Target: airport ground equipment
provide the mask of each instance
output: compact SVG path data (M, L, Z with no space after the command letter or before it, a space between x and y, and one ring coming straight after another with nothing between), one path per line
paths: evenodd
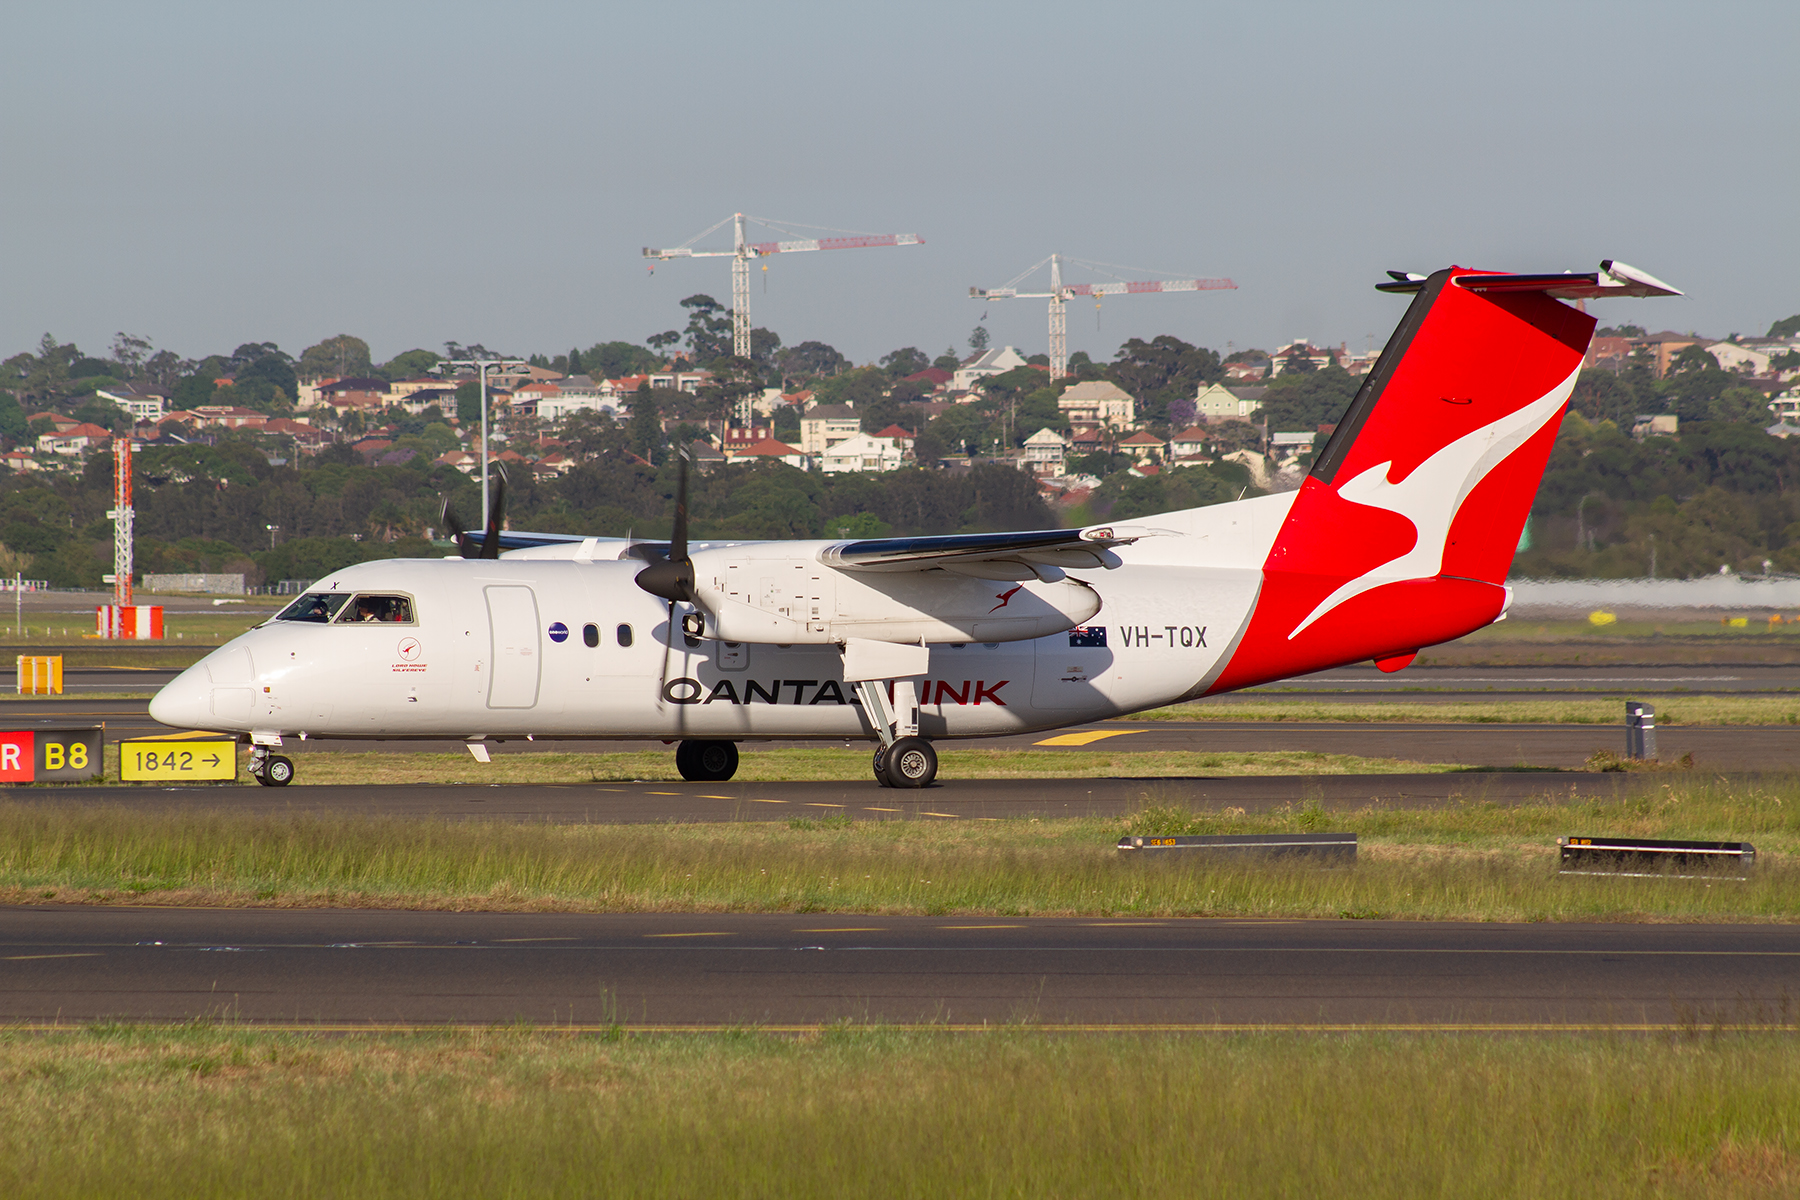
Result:
M96 606L96 637L110 640L162 640L164 636L164 607L159 605L129 605L110 604Z
M1654 710L1651 705L1628 700L1625 705L1626 729L1626 758L1631 759L1654 759L1657 754Z
M1355 864L1358 842L1356 833L1313 833L1299 834L1125 836L1118 841L1117 850L1159 857L1254 858L1301 858L1338 864Z
M17 659L17 693L25 695L59 695L63 693L63 656L42 656L20 655Z
M63 726L46 723L0 731L0 783L75 782L97 779L102 775L104 726Z
M999 288L987 289L971 287L968 294L974 299L1045 298L1049 300L1048 329L1050 377L1054 379L1068 375L1068 360L1065 304L1073 297L1219 290L1236 290L1236 284L1228 278L1143 280L1135 281L1118 280L1102 284L1065 284L1062 279L1063 256L1053 253ZM1017 285L1025 278L1044 266L1048 262L1051 273L1050 291L1040 292L1019 291ZM1072 263L1106 274L1107 265L1070 258Z
M1570 836L1557 839L1560 852L1559 874L1665 878L1746 878L1755 862L1755 846L1746 842L1731 842Z

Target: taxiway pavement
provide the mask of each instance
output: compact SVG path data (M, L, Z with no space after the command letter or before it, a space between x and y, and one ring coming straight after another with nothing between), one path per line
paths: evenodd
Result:
M958 1024L1014 1022L1089 1026L1220 1025L1633 1026L1781 1020L1800 982L1800 929L1790 926L1479 924L1396 922L893 917L850 914L471 914L346 910L214 910L46 907L0 909L0 1022L206 1019L332 1026L504 1023L647 1026L793 1025L835 1021Z
M1505 772L1374 775L1261 776L1197 778L1021 779L979 781L943 779L933 788L917 791L883 789L868 782L517 784L294 785L283 789L237 784L154 787L116 785L0 788L0 801L57 808L100 805L163 813L296 814L571 823L631 824L673 822L784 821L842 816L857 820L972 820L1014 818L1122 817L1150 804L1261 812L1316 803L1327 811L1353 811L1371 805L1417 810L1461 803L1516 804L1532 800L1611 799L1654 784L1654 776L1592 773ZM470 762L472 782L480 766Z

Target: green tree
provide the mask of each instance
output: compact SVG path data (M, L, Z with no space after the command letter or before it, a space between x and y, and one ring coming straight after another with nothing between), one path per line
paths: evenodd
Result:
M650 458L662 447L663 438L658 401L652 390L646 385L640 387L627 403L630 413L629 434L632 447L641 457Z
M340 334L315 344L303 351L296 367L296 373L303 378L316 379L328 377L357 378L370 376L373 372L368 344L363 339L347 334Z
M928 368L932 363L918 348L909 346L891 352L880 359L880 363L894 379L900 379Z
M1776 321L1771 325L1767 336L1774 338L1785 338L1793 336L1800 331L1800 313Z
M707 294L694 294L679 302L681 307L688 310L688 320L685 336L691 356L696 363L703 366L732 352L732 323L729 311Z
M931 366L938 369L953 372L961 365L961 360L958 356L954 347L947 347L945 352L932 361Z
M441 359L439 355L431 351L415 348L397 355L379 368L378 373L383 377L390 380L414 378L425 375L431 371Z
M850 365L849 360L830 345L816 341L806 341L785 351L780 356L780 368L789 375L799 377L813 377L836 374Z
M460 423L466 428L479 425L482 416L481 405L481 389L479 381L471 381L460 384L455 391L457 416Z
M583 374L585 369L583 361L578 349L572 348L567 355L566 366L566 373L570 375Z
M1262 397L1261 408L1271 431L1303 431L1316 429L1318 425L1338 422L1361 386L1360 381L1335 363L1320 370L1301 374L1288 373L1275 376Z
M978 354L984 352L990 344L990 335L984 324L977 323L968 339L968 346Z
M597 342L582 354L583 369L593 378L618 379L629 375L650 373L661 368L663 362L656 353L626 341ZM672 344L680 338L671 331L670 340L664 344Z
M4 439L9 445L17 446L27 441L30 436L25 412L11 391L0 391L0 439Z
M1134 337L1119 348L1109 369L1112 380L1135 398L1140 419L1155 424L1166 422L1169 403L1181 398L1191 398L1202 386L1216 382L1224 377L1223 365L1216 351L1191 345L1171 335L1160 335L1148 343Z

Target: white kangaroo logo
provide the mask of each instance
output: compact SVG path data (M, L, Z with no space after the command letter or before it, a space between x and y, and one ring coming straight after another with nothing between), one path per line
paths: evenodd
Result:
M1290 640L1335 608L1354 597L1385 584L1434 577L1441 571L1448 533L1464 501L1490 472L1544 427L1566 403L1580 370L1579 365L1564 381L1540 399L1462 437L1435 452L1399 483L1387 479L1392 460L1370 468L1340 486L1337 493L1348 501L1400 514L1412 523L1417 535L1412 549L1375 566L1336 589L1288 634ZM1454 490L1454 501L1446 505L1443 498Z

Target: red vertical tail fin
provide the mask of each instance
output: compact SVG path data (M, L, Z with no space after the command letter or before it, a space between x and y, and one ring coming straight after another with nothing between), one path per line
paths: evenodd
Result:
M1647 276L1607 263L1594 275L1502 275L1453 267L1425 278L1403 277L1383 290L1416 292L1410 308L1305 480L1264 565L1264 583L1248 628L1212 692L1370 658L1394 658L1486 625L1504 611L1504 581L1594 327L1594 319L1556 297L1676 294Z

